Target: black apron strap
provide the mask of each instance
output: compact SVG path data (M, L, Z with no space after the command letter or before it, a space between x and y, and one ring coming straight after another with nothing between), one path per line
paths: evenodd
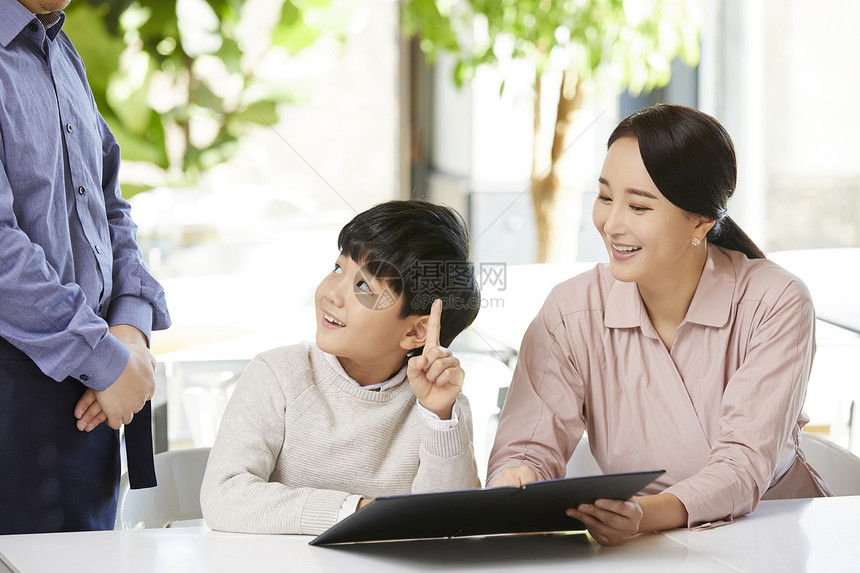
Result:
M147 401L143 408L134 416L132 422L125 426L125 444L127 457L129 482L131 489L140 489L153 487L157 485L154 463L152 428L151 401Z

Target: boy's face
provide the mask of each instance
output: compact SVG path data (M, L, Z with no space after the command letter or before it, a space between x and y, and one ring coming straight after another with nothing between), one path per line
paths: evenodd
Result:
M333 270L324 278L316 289L315 300L317 324L316 343L319 348L338 357L346 370L350 372L349 364L354 363L362 369L378 363L395 363L402 361L408 349L402 345L407 333L412 330L415 317L399 318L403 295L396 295L385 283L364 272L363 267L342 253L337 259Z

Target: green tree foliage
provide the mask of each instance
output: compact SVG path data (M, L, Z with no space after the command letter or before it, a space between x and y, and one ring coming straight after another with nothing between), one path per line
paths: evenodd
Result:
M402 20L405 32L419 36L421 49L432 59L441 51L452 53L458 59L454 79L458 85L471 78L477 66L483 64L497 65L500 58L524 59L533 62L540 74L549 67L550 57L556 58L581 81L596 79L601 70L607 72L600 80L614 82L618 90L628 89L633 93L647 92L668 82L673 58L680 57L689 65L695 65L699 57L699 0L408 0L402 6Z
M239 33L245 3L241 0L75 0L66 10L67 20L64 26L84 60L96 103L117 138L125 161L144 162L163 170L167 183L193 184L201 172L231 157L240 140L254 125L273 125L278 119L276 104L290 100L289 85L258 73L261 56L249 58ZM260 32L270 35L262 54L281 49L293 55L314 43L323 33L337 35L337 30L325 30L310 23L308 16L325 12L333 0L285 0L272 3L271 20L277 24ZM127 196L142 188L124 184L124 192Z
M546 261L554 239L554 212L561 185L557 165L565 150L568 131L583 102L585 87L590 84L617 93L626 89L635 95L664 85L670 80L672 60L680 58L689 65L695 65L699 57L699 38L700 0L405 0L402 5L401 18L405 33L418 37L422 51L432 60L443 51L455 57L454 80L459 87L472 78L479 65L495 66L502 62L524 60L532 63L535 70L535 140L531 189L538 232L538 262ZM542 77L549 70L562 73L560 93L554 95L558 102L554 128L547 138L552 140L548 170L539 150L544 149L539 117Z

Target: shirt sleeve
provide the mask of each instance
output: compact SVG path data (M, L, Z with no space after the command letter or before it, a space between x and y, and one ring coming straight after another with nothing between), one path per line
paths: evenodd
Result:
M729 520L753 510L770 485L783 448L798 422L803 404L815 349L814 336L815 308L803 284L795 281L789 284L767 311L752 335L742 364L728 380L722 399L719 438L713 445L706 466L696 474L664 490L676 496L688 510L688 527L720 520Z
M215 530L248 533L317 535L335 524L341 508L351 492L304 487L292 488L276 481L269 481L284 445L286 398L275 373L265 361L257 358L250 364L233 393L222 418L218 434L211 450L201 490L201 506L207 525Z
M456 426L459 421L459 404L455 401L452 410L451 418L447 420L443 420L436 414L425 408L416 398L416 405L420 415L433 429L444 430Z
M0 249L4 262L3 270L0 274L0 336L30 357L46 375L59 382L71 375L98 391L107 388L118 378L127 364L129 351L122 343L108 332L108 325L87 306L84 294L76 284L61 284L57 274L47 261L43 250L30 239L19 227L13 209L13 195L4 166L0 162Z
M419 467L412 485L412 493L423 493L481 488L471 439L472 433L471 411L466 398L461 393L454 407L460 411L460 421L451 427L440 428L420 412L416 414L419 419L420 446L419 451Z
M347 497L342 504L337 517L337 523L348 517L357 511L359 502L365 497L357 494L354 494Z
M556 333L563 330L563 316L552 293L537 316L526 331L518 357L518 361L500 419L489 463L487 483L491 485L505 469L528 465L543 480L564 477L567 463L585 430L583 380L566 349L564 336L560 340Z

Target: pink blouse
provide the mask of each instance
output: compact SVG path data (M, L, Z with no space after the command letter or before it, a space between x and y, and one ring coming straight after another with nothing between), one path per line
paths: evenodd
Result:
M707 260L694 297L671 350L667 350L651 323L635 284L616 281L605 264L556 286L526 332L489 463L488 484L505 469L527 463L542 480L563 477L568 460L585 430L594 456L604 473L665 469L666 473L641 493L669 492L677 496L689 512L688 526L724 520L750 512L768 491L768 498L820 496L830 492L798 449L799 433L808 420L802 410L814 351L814 306L803 282L768 260L750 260L740 253L709 245Z

